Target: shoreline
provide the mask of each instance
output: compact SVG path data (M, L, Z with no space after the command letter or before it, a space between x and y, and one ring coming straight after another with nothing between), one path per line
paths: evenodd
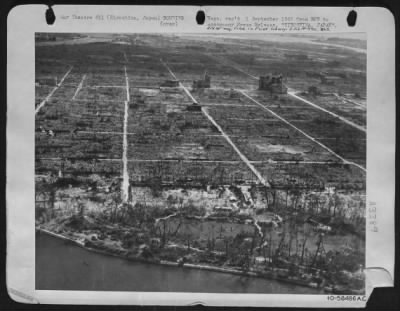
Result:
M318 285L314 283L307 283L292 279L281 277L274 275L274 272L267 272L263 273L251 271L243 271L232 268L225 268L208 265L185 263L181 264L176 262L161 260L153 260L135 257L131 257L105 250L102 250L86 246L85 243L67 236L44 229L39 227L40 228L36 228L36 232L43 233L48 235L71 243L88 251L98 253L103 255L110 256L130 261L142 262L142 263L162 265L171 267L192 269L205 270L215 272L249 277L253 277L273 280L298 286L306 287L321 291L321 294L326 294L331 292L324 289L324 287L318 287Z

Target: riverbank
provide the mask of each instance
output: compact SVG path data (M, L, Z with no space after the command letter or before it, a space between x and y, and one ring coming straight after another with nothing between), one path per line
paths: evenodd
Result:
M53 232L43 228L37 227L36 231L56 238L62 240L66 241L86 250L104 255L112 256L130 261L161 265L186 269L194 269L240 276L258 278L277 281L310 288L320 291L320 294L330 293L329 289L320 287L315 283L311 282L307 283L297 279L281 277L277 272L268 271L263 273L252 271L243 271L238 269L200 264L195 264L180 262L176 262L161 260L148 259L130 256L125 253L115 253L114 250L110 249L103 250L87 246L84 240L75 239L58 233Z
M206 270L147 263L133 260L127 260L121 257L107 255L92 251L65 240L46 234L36 233L36 254L35 264L36 274L35 281L37 290L87 291L154 292L196 293L281 294L299 294L316 295L320 294L320 290L262 278L249 277L226 273L220 273Z

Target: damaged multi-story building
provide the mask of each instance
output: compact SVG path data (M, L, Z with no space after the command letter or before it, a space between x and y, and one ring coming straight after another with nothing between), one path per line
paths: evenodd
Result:
M276 75L272 75L271 74L264 76L260 76L259 81L259 90L263 90L268 91L275 94L286 94L288 89L287 88L283 82L283 78L282 74Z
M208 74L206 70L203 77L203 79L198 80L194 80L193 83L192 88L195 89L206 88L210 88L211 84L211 78Z

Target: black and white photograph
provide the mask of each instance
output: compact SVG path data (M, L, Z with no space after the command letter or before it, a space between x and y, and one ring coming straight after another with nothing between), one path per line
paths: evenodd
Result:
M367 33L255 34L227 33L80 33L35 32L35 143L34 147L35 195L35 290L285 294L325 295L329 294L364 295L366 251Z
M387 9L372 7L292 7L176 6L60 5L53 7L56 20L48 21L50 7L42 5L20 5L9 11L7 23L7 224L7 248L6 277L8 295L16 302L34 304L251 307L358 308L367 306L376 288L393 287L395 278L395 152L396 148L395 51L395 27L393 15ZM356 12L356 22L351 24L348 17Z

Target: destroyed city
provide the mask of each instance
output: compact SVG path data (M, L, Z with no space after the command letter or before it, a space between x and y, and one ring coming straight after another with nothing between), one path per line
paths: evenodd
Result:
M361 34L332 34L286 35L200 34L35 33L35 216L36 236L35 275L36 289L171 292L298 294L364 294L366 163L366 37Z

